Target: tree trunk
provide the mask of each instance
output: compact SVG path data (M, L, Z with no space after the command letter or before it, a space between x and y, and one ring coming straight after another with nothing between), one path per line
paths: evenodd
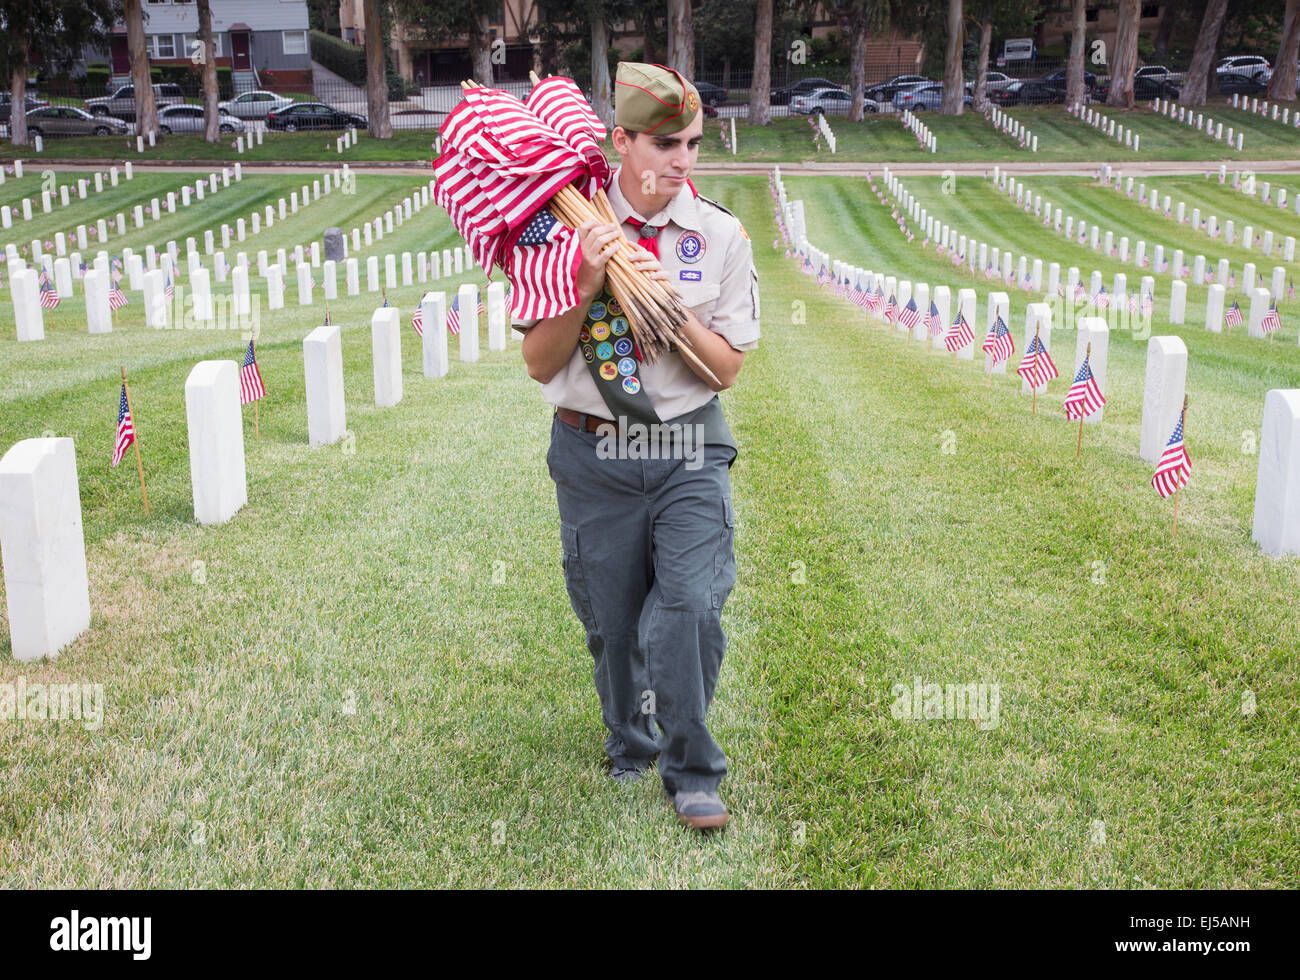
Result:
M865 62L868 34L865 21L860 15L851 19L849 27L850 31L850 78L849 85L851 97L849 121L861 121L864 115L865 95Z
M667 0L667 57L666 66L676 70L689 79L693 77L693 37L690 0Z
M1086 103L1085 67L1086 39L1086 0L1072 0L1071 19L1072 23L1070 48L1068 54L1065 101L1067 106Z
M749 125L765 126L771 123L770 102L771 74L771 49L773 18L773 0L758 0L755 19L754 55L748 115Z
M942 114L949 115L961 115L964 108L964 80L962 58L965 37L963 13L963 0L948 0L947 39L943 85Z
M608 129L613 128L613 115L611 103L611 82L608 63L609 33L604 11L594 6L591 12L591 32L592 108Z
M20 3L13 8L8 30L12 57L11 74L11 117L9 121L11 145L24 147L29 142L26 116L25 97L28 69L30 40L28 34L30 27L29 11L25 5Z
M980 26L980 37L976 83L973 98L973 106L981 111L989 104L986 95L987 77L992 35L992 21L985 19Z
M652 33L654 29L656 18L653 7L643 8L643 14L639 22L644 40L643 41L642 58L645 63L658 63L655 57Z
M1296 101L1296 87L1297 59L1300 56L1300 0L1287 0L1285 11L1284 27L1277 57L1267 92L1267 98L1271 101Z
M1117 18L1115 50L1111 59L1110 87L1107 106L1132 109L1134 104L1133 78L1137 68L1137 47L1140 9L1139 0L1120 0Z
M146 135L157 130L157 105L152 83L142 15L141 0L124 0L124 17L126 22L128 51L134 92L136 131L137 135Z
M1202 106L1206 103L1207 87L1210 76L1214 69L1214 58L1226 12L1228 0L1209 0L1207 5L1179 101L1187 106Z
M1163 5L1162 15L1154 41L1154 59L1165 59L1168 55L1168 49L1174 28L1178 18L1179 4L1167 2Z
M484 86L491 86L495 83L492 61L491 16L486 13L477 13L472 19L472 28L469 36L472 71L474 79Z
M365 28L364 45L366 68L367 114L367 132L373 138L388 139L392 136L383 41L384 30L381 12L381 0L365 0L363 11Z
M202 61L202 81L205 129L205 142L216 143L219 138L219 113L218 106L219 96L211 19L210 0L197 0L197 8L199 24L198 36Z

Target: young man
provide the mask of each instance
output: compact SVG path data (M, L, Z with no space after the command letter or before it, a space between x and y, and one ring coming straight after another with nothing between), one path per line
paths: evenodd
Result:
M564 571L570 602L586 631L605 726L610 776L619 782L639 779L657 759L662 782L682 822L701 829L724 826L729 816L717 793L727 762L705 723L727 642L719 617L735 581L734 518L728 473L737 451L716 393L734 384L745 355L759 340L758 286L749 238L732 213L698 195L689 179L698 155L704 120L698 91L677 72L655 65L620 63L616 77L616 117L611 139L623 161L606 193L621 225L586 222L578 231L583 256L577 276L578 307L546 320L517 322L527 369L555 410L547 462L557 489ZM641 360L622 310L607 286L605 268L619 234L638 242L637 267L672 284L691 313L682 332L720 384L707 383L673 347L652 365Z

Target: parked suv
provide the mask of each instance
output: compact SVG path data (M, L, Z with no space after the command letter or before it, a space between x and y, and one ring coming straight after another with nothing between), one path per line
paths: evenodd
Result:
M1259 80L1261 76L1270 71L1271 65L1267 59L1259 56L1229 56L1222 59L1215 68L1221 88L1223 84L1223 75L1238 75L1253 80Z
M133 121L135 116L134 84L127 84L119 88L109 96L85 100L85 109L93 115L110 116ZM180 85L156 82L153 86L158 107L184 104L185 97Z

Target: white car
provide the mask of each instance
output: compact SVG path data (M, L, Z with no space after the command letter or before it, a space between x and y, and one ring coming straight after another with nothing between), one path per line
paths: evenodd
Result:
M1017 80L998 71L987 71L985 89L986 94L1005 89ZM975 83L973 79L966 82L966 89L969 94L973 94Z
M243 93L230 100L219 102L218 107L220 111L240 119L254 119L265 120L269 113L282 109L292 104L293 100L270 92L258 90Z
M1184 74L1173 72L1164 66L1154 65L1144 65L1135 72L1135 79L1144 79L1156 83L1163 83L1175 86L1181 86L1184 81Z
M850 93L841 89L831 88L822 88L809 93L794 96L790 101L791 112L808 115L817 113L846 115L851 111L852 97ZM880 108L874 100L863 97L863 113L876 113Z
M1271 71L1271 64L1267 59L1260 56L1229 56L1222 59L1215 68L1217 75L1233 74L1259 80L1260 76Z

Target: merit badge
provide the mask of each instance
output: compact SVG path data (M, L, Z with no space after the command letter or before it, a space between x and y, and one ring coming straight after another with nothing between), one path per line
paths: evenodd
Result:
M614 363L610 361L607 361L600 366L600 374L603 379L609 381L617 377L619 372Z
M607 305L607 309L610 316L613 317L621 316L623 312L621 305L616 298L611 298Z
M628 321L624 318L620 316L610 321L611 329L612 333L616 336L621 336L627 332L628 328Z
M634 395L638 393L640 389L640 382L636 377L628 376L623 379L622 384L624 390L630 395Z
M686 231L678 239L676 245L676 253L680 261L687 263L695 263L704 255L706 245L703 236L693 231Z
M587 316L589 320L596 321L601 320L605 317L606 308L604 302L594 302L590 308Z
M587 327L583 326L580 330L579 337L579 342L586 343L590 338L590 333Z
M614 355L614 348L609 342L602 342L596 349L596 354L602 361L611 359Z
M636 367L636 361L630 357L624 357L618 362L617 371L625 376L629 376L635 373Z
M602 321L592 325L591 330L592 337L598 341L604 341L609 335L609 325Z
M632 352L632 343L630 339L626 338L622 338L617 340L614 346L614 351L621 357L630 355Z
M582 348L582 353L586 362L593 362L595 355L591 345L584 345Z

